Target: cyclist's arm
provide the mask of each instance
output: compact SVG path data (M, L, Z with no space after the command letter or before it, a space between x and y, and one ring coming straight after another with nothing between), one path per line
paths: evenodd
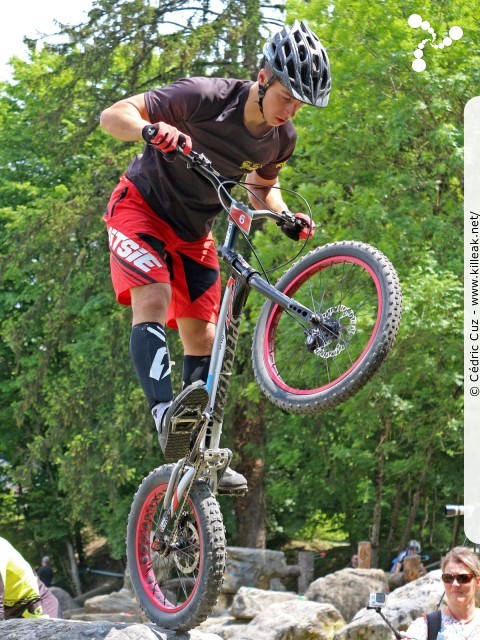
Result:
M120 140L127 142L142 141L142 130L146 125L151 124L147 111L144 94L139 94L132 97L118 101L103 111L100 117L100 126L111 135Z
M278 178L268 180L259 176L255 170L247 174L245 183L249 190L249 198L250 202L255 209L265 209L265 205L272 210L280 212L289 209L284 201L279 188L279 182Z

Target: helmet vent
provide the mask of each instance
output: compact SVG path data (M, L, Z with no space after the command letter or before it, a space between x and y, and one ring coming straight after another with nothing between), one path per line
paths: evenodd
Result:
M319 39L309 28L306 23L295 21L291 28L286 26L266 42L263 51L266 63L270 66L274 75L287 89L293 97L303 102L316 106L327 106L331 85L330 68L327 54Z

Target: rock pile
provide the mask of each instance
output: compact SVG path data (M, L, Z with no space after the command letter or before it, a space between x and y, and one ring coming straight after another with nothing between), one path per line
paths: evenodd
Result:
M264 555L249 563L242 563L240 552L231 555L225 581L225 591L213 615L198 628L187 633L181 633L159 628L148 622L127 586L119 591L89 598L82 609L64 592L54 590L62 605L66 620L13 620L0 623L0 640L7 640L105 640L343 640L392 640L392 632L376 612L366 609L370 592L388 592L387 574L378 569L343 569L313 582L304 596L289 592L270 589L280 575L287 575L282 558L259 552ZM419 615L433 611L439 603L443 593L440 571L434 571L415 581L397 589L388 596L387 607L382 611L394 627L402 631Z

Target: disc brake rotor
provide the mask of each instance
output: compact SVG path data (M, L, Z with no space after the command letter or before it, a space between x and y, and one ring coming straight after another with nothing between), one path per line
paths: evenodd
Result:
M182 527L179 533L176 548L173 554L174 562L177 568L181 573L186 574L192 573L198 568L200 559L199 554L199 548L200 542L198 532L193 522L186 522Z
M332 307L322 314L322 319L326 322L333 319L338 323L338 333L334 334L328 332L324 330L322 332L322 345L317 347L314 351L316 355L325 359L337 356L340 353L347 347L349 342L356 332L356 317L352 309L343 305L339 305Z

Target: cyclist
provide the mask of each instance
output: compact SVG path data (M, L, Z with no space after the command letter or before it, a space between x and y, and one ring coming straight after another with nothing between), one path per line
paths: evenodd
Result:
M215 218L222 210L215 191L203 177L187 170L183 162L168 162L161 152L170 152L180 145L186 155L193 149L205 153L224 177L239 180L245 176L252 206L282 211L288 209L278 190L278 174L295 149L296 135L291 119L304 104L322 107L327 106L331 84L329 63L325 49L306 23L295 21L292 27L286 26L268 40L263 48L264 60L255 82L220 78L184 78L168 86L121 100L102 112L100 124L109 134L123 141L147 141L143 153L135 157L112 194L104 216L109 236L112 279L118 303L132 306L133 318L130 343L131 357L154 418L165 459L175 459L176 445L183 434L169 431L170 419L183 411L202 412L208 402L205 388L221 293L218 261L211 231ZM178 328L184 349L183 391L173 400L165 326ZM228 468L219 482L219 493L230 493L246 487L246 479ZM301 229L281 228L292 239L302 239L314 234L314 223L304 214L296 213ZM185 429L190 432L198 421L193 419Z
M392 562L392 567L391 572L398 574L403 572L403 564L405 557L415 555L419 555L421 551L421 547L420 543L416 540L410 540L408 544L408 549L401 552L399 554ZM428 572L427 571L423 564L420 564L420 570L423 576Z
M52 617L57 618L61 617L59 604L57 599L35 574L31 566L13 546L5 539L0 536L0 619L22 618L47 618Z

